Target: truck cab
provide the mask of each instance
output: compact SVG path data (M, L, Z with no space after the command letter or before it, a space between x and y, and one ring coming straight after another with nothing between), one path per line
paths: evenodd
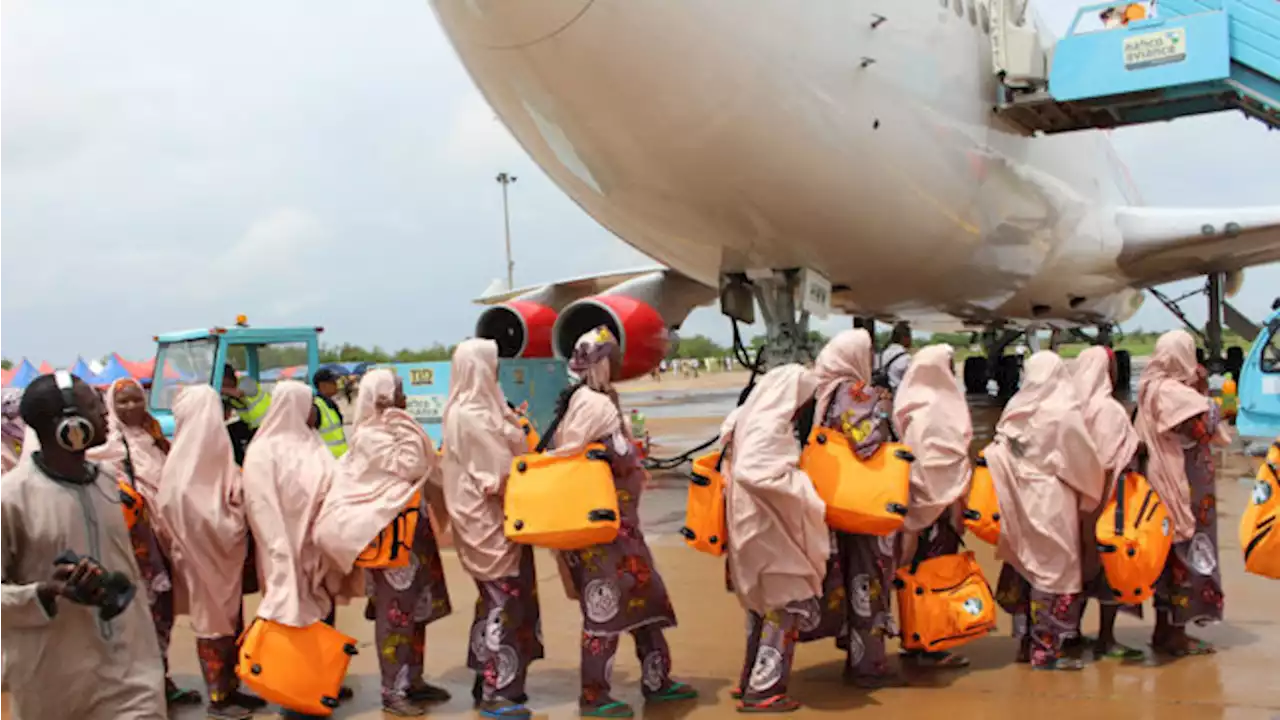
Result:
M1243 438L1269 441L1280 436L1280 308L1269 317L1250 350L1245 360L1238 385L1239 407L1237 418L1237 429Z
M319 365L319 327L249 328L242 315L234 326L177 331L156 336L157 347L154 375L151 380L149 410L159 423L166 437L172 437L174 430L172 404L180 390L188 385L207 384L218 390L222 387L224 368L229 364L236 369L243 390L252 384L272 383L262 378L266 369L296 367L295 377L309 383Z

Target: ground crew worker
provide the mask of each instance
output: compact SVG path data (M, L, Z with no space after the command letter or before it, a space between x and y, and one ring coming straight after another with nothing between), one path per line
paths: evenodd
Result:
M222 381L221 394L228 399L229 403L250 431L256 431L264 419L271 404L271 395L251 376L238 377L233 366L226 364Z
M346 453L348 448L344 430L344 419L334 399L338 393L338 375L328 367L317 370L313 377L313 383L316 394L313 401L318 413L318 423L317 430L325 444L335 458L340 458Z

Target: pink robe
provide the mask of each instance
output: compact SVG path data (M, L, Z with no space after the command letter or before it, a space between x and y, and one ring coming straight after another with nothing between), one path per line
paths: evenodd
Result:
M257 546L257 564L264 588L257 616L293 627L306 627L324 619L333 608L333 598L345 573L335 567L313 540L313 529L323 501L332 484L337 463L320 438L307 423L312 403L310 386L291 380L278 383L272 392L272 404L247 451L244 466L244 489L247 517Z
M497 379L497 346L491 340L468 340L458 345L453 355L449 396L443 419L444 444L443 477L445 500L454 530L454 541L461 564L477 581L490 581L519 575L522 548L506 539L503 528L503 497L512 459L526 450L524 434L508 407Z
M105 402L108 412L108 437L105 445L89 450L86 455L89 459L104 465L110 469L114 478L122 478L126 476L124 465L127 456L132 462L136 484L136 488L146 502L153 503L157 496L166 458L165 452L156 444L156 440L145 428L127 426L118 417L115 406L118 382L112 384L106 394ZM140 387L136 381L126 380L121 382L131 383ZM128 454L124 447L128 442Z
M1063 361L1054 352L1045 351L1034 354L1026 364L1022 387L1007 405L996 428L996 440L984 451L997 492L1001 519L1001 535L996 553L1035 588L1043 592L1061 595L1077 593L1082 589L1079 513L1092 511L1100 503L1105 482L1104 471L1084 419L1082 407Z
M390 370L376 369L368 372L361 381L354 427L349 439L349 450L337 464L337 471L316 520L314 538L316 544L343 574L350 572L357 557L406 507L414 493L423 489L428 476L434 472L438 461L431 441L414 418L403 410L390 406L396 390L395 376Z
M199 385L183 388L174 402L175 436L161 475L153 514L170 533L170 557L185 593L195 634L200 638L235 636L242 606L242 575L247 553L247 529L241 479L223 420L223 407L218 393L211 387Z
M800 365L779 366L764 376L741 408L730 416L722 430L722 444L729 443L729 458L724 470L727 482L727 531L729 542L729 569L734 589L745 608L762 615L792 603L822 596L831 537L825 519L825 507L808 476L798 468L799 448L793 434L793 418L798 408L812 398L818 379Z

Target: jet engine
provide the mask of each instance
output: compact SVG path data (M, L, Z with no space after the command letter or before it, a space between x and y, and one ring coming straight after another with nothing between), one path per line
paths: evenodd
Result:
M553 352L553 329L557 321L557 312L552 308L532 300L518 298L488 308L481 313L477 321L475 332L476 337L493 340L497 343L499 358L550 358Z
M554 347L557 357L571 358L577 340L584 334L599 326L606 326L619 341L622 356L621 381L641 376L655 369L667 354L669 339L665 321L657 309L645 301L621 294L604 294L581 299L567 306L561 313L554 326Z

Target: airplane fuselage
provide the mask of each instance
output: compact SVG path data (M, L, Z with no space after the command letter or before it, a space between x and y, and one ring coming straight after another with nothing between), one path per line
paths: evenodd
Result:
M630 0L432 0L440 20L481 91L525 149L574 201L624 240L664 264L713 287L723 273L758 268L810 267L829 277L847 311L886 316L939 312L978 323L1007 319L1120 320L1131 314L1140 298L1114 263L1123 242L1112 218L1113 208L1139 202L1105 134L1094 132L1039 138L1023 138L992 112L996 96L985 0L789 0L645 2Z

